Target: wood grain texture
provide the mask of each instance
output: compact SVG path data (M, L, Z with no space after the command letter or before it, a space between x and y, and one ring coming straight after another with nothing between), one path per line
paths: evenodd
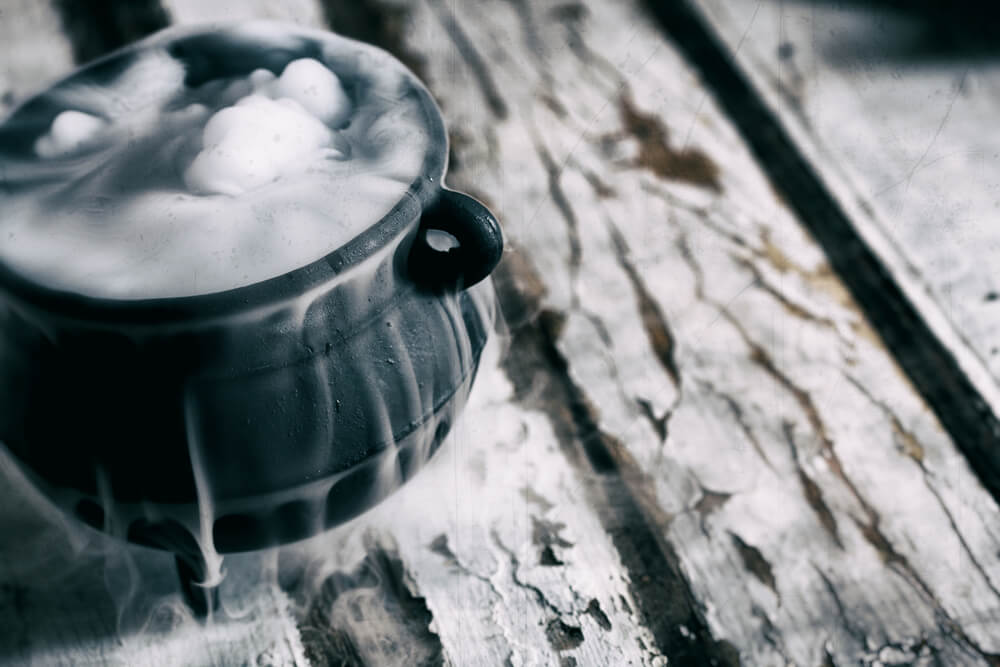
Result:
M997 662L997 507L880 344L822 256L765 181L746 148L687 66L644 16L628 3L424 2L413 7L404 47L424 56L424 73L441 102L454 139L451 182L490 201L546 291L534 314L565 363L568 375L589 406L595 430L676 555L716 639L730 641L748 664L873 663L898 650L920 660L960 665Z
M452 134L451 184L485 199L501 217L512 247L497 277L510 331L507 350L486 361L462 423L437 459L399 494L340 530L276 552L230 561L235 609L275 610L215 626L183 625L184 633L143 635L143 652L118 652L123 642L74 640L89 632L88 595L63 609L44 588L4 589L1 607L12 618L46 619L18 627L10 654L27 663L95 656L96 661L182 655L192 663L540 665L674 664L997 664L1000 611L1000 511L892 360L812 241L769 186L740 138L687 65L650 19L631 2L419 1L400 5L371 0L357 10L386 20L370 36L418 67L441 104ZM351 9L331 2L304 14L351 26ZM274 11L274 3L247 3L226 19ZM195 20L176 1L166 11L176 21ZM100 569L87 583L100 596ZM154 555L139 564L156 570Z
M332 629L346 636L363 664L538 665L561 664L600 665L609 664L663 665L664 658L644 625L622 559L596 513L588 505L589 484L567 465L555 428L544 413L523 408L513 397L514 388L497 366L495 348L490 353L464 415L443 451L413 481L376 509L341 530L286 551L300 554L299 562L313 563L297 588L311 611L306 620L326 619L326 627L307 622L301 631L307 648ZM340 573L358 571L358 562L385 560L384 553L399 565L376 567L382 578L359 600L356 586L348 585L346 594L308 597L316 582L342 581ZM425 634L416 633L398 614L400 598L419 598L426 607ZM440 647L440 660L423 662ZM346 613L353 598L357 613ZM391 589L404 587L404 596Z
M959 4L947 11L933 3L918 3L904 11L892 5L763 2L754 4L698 0L697 5L796 146L850 221L855 237L874 252L892 283L917 310L922 321L909 335L904 329L893 333L893 343L922 393L928 397L986 485L996 497L1000 492L998 360L995 340L997 319L993 271L996 237L991 220L995 213L995 142L987 129L999 99L994 85L996 16L994 7ZM894 296L880 302L887 318L893 318ZM848 260L837 270L850 271Z

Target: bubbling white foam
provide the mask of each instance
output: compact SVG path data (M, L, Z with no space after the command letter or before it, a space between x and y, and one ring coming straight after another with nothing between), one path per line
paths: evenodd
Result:
M279 78L263 88L269 89L273 97L292 99L299 103L314 116L329 126L338 127L347 120L351 111L351 103L338 78L326 67L314 59L304 58L293 61L286 66Z
M332 132L296 101L286 97L275 101L259 95L251 95L241 99L236 105L223 108L210 118L203 132L203 148L184 173L184 180L189 189L196 194L224 194L236 196L278 180L294 171L297 165L326 158L342 159L347 156L332 147Z
M335 145L333 129L341 125L350 117L352 105L338 78L325 66L310 57L289 62L278 79L269 70L257 70L249 76L255 91L213 114L206 124L202 136L202 149L184 173L184 181L191 191L198 194L226 194L235 196L290 175L298 165L314 163L324 159L348 159L347 154Z
M92 144L106 124L101 118L79 111L70 110L59 113L53 121L49 131L35 142L35 152L42 158L62 157L76 152Z
M414 79L403 67L370 47L326 34L321 57L292 58L279 70L257 69L186 85L184 62L170 55L168 41L148 43L133 61L110 81L92 82L78 78L49 92L49 97L65 107L37 139L31 159L0 152L0 260L26 277L49 287L100 297L125 299L187 296L236 288L281 275L329 254L381 219L402 198L417 179L430 143L425 111L414 91ZM242 38L269 39L274 36L254 25L227 29Z

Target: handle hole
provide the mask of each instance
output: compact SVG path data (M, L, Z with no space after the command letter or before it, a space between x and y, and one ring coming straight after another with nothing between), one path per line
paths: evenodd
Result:
M427 245L433 250L440 253L447 253L457 248L462 247L460 241L453 235L443 230L435 229L431 228L426 230L425 237Z

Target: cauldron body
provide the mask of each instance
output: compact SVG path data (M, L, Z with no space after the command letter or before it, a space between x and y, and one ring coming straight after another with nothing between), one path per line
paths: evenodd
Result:
M426 90L413 78L412 94L422 107L432 140L420 175L394 209L361 235L321 259L272 279L227 291L188 297L120 300L105 299L46 288L0 264L0 439L23 464L44 493L83 521L140 543L185 552L209 539L219 553L255 549L304 538L356 516L396 489L433 454L464 404L495 317L494 294L486 276L499 259L502 245L498 224L480 203L442 186L448 145L440 114ZM260 49L216 28L154 39L188 46L177 51L199 63L239 62L238 71L253 71ZM0 150L24 150L26 136L38 136L59 110L44 93L21 106L0 128ZM315 52L330 34L287 27L300 43L279 57L267 50L267 67ZM116 68L144 45L140 43L73 73L69 81ZM438 253L425 240L428 229L444 229L460 242L456 249Z

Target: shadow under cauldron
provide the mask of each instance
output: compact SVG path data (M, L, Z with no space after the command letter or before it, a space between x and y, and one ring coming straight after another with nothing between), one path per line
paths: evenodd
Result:
M0 532L4 538L0 549L0 664L27 662L64 650L83 657L129 629L129 618L156 626L155 607L168 599L180 600L172 554L113 542L111 538L75 522L38 494L19 472L7 453L0 450ZM133 588L141 580L141 590Z

